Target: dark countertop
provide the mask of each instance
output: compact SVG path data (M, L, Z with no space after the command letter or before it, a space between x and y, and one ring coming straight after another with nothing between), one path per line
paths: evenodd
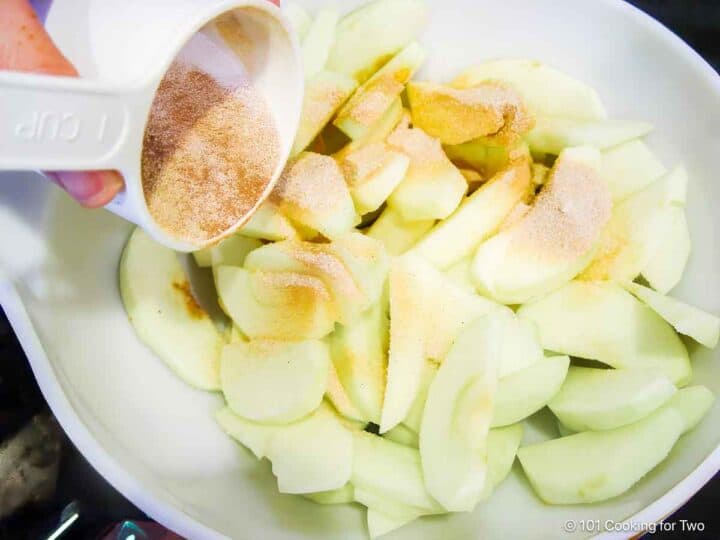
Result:
M102 537L118 521L147 519L142 513L118 493L93 470L65 436L58 435L61 445L59 468L54 495L44 502L34 504L0 521L0 539L13 540L43 538L57 522L61 511L71 502L78 501L82 517L64 538L71 539L94 540ZM37 414L47 413L47 407L37 387L25 357L1 310L0 312L0 429L0 441L10 436ZM720 65L720 0L634 0L631 2L655 17L678 34L706 58L717 70ZM677 538L720 539L720 474L706 485L700 492L668 521L704 522L704 533L656 533L652 538L664 539Z

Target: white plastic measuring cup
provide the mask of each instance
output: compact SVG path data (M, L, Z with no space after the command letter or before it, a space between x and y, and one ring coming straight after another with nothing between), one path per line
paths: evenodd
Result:
M298 46L290 26L277 7L267 0L55 0L48 14L48 29L62 50L86 78L71 78L0 71L0 170L80 170L117 169L125 178L126 188L106 208L142 227L161 243L179 251L191 251L203 247L173 236L157 225L148 211L142 188L141 163L143 135L151 104L158 86L168 67L186 42L202 28L211 29L218 16L231 17L232 23L216 36L237 55L244 65L249 81L267 102L279 133L281 151L279 164L262 198L272 189L289 154L300 117L303 93L303 74ZM211 244L238 228L248 219L249 214L227 231L206 243Z

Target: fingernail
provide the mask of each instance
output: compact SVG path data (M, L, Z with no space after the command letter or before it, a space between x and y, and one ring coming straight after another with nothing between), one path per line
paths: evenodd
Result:
M65 171L57 172L48 173L61 186L75 199L84 206L91 208L95 208L103 206L110 202L123 188L124 184L121 176L115 171L91 171L85 172Z

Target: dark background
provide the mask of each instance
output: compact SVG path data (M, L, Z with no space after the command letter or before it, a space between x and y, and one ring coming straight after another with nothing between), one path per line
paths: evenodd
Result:
M147 519L142 513L119 494L95 472L67 439L63 436L59 472L55 493L49 500L31 505L0 522L0 540L14 540L44 538L57 524L62 508L74 501L78 503L82 518L62 538L88 540L95 540L101 537L118 521ZM47 411L47 407L37 387L25 357L4 315L0 309L0 440L9 437L33 416ZM720 64L720 0L632 0L633 4L652 15L678 34L710 62L717 71ZM671 521L685 520L705 523L705 532L701 534L657 533L651 538L664 539L675 538L720 539L720 476L716 476L683 508L672 517Z

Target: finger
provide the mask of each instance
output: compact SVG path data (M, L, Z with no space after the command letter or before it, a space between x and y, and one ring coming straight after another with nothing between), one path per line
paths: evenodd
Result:
M45 173L64 189L75 199L87 208L97 208L107 205L123 188L124 184L121 176L117 171L101 171L80 172L70 171L58 171Z

